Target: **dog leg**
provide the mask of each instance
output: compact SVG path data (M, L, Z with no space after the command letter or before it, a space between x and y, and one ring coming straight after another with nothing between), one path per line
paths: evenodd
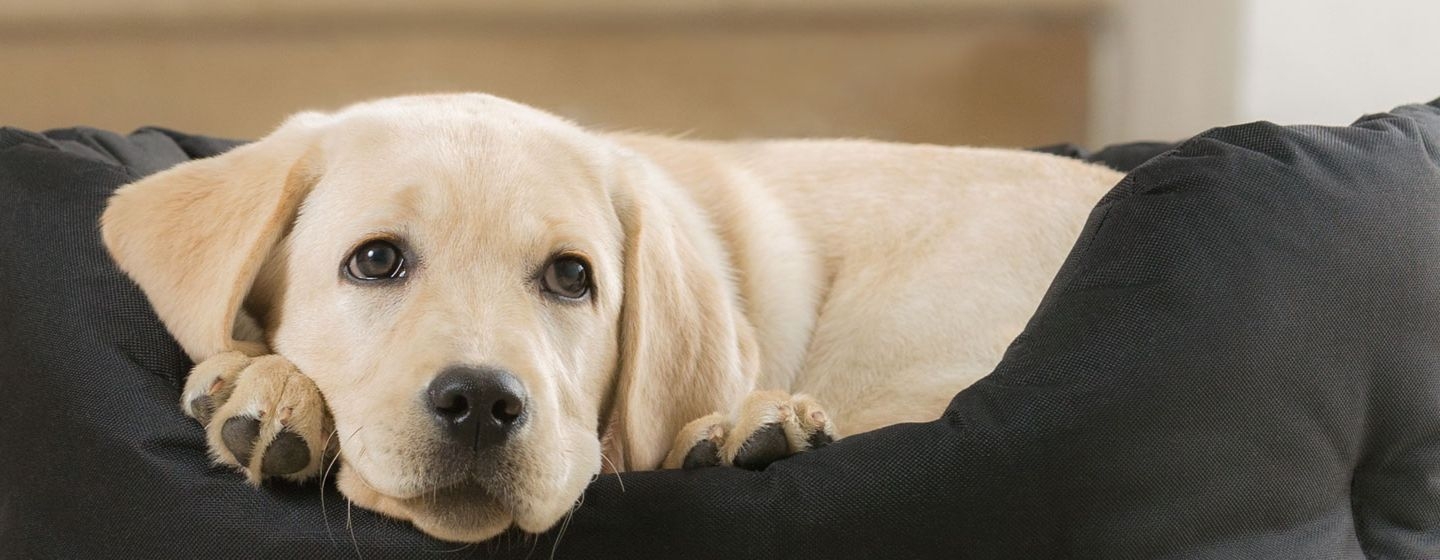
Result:
M253 484L257 485L265 478L277 476L298 482L311 478L319 473L325 460L337 447L330 437L334 425L321 395L312 381L281 356L269 355L253 358L239 352L225 352L197 364L187 380L181 408L205 427L210 451L216 462L236 468Z
M804 394L793 395L780 391L759 391L749 395L732 417L714 413L690 422L680 430L663 464L665 468L693 468L722 465L758 470L781 458L827 445L837 439L836 431L828 416L816 400Z

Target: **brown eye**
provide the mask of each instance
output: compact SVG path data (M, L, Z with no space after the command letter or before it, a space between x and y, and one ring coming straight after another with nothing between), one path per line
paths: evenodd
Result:
M370 281L403 278L406 272L403 254L399 248L391 242L383 240L373 240L363 244L352 253L346 266L345 270L351 278L362 281Z
M581 299L589 293L590 283L588 264L580 258L572 255L561 255L552 259L545 269L542 279L543 286L545 290L559 297L570 299Z

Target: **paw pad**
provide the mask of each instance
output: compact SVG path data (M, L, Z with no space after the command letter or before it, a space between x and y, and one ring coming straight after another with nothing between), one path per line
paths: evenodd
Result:
M833 443L836 439L834 426L814 398L803 395L792 395L778 391L753 392L743 403L732 418L715 413L690 422L677 434L673 445L663 464L667 468L682 468L687 469L726 465L752 470L760 470L774 462L794 454L816 449Z
M189 404L189 408L194 418L203 425L208 425L214 413L216 407L213 399L207 395L202 395L191 400Z
M260 422L257 418L238 416L227 419L221 429L221 438L225 446L241 465L248 465L252 456L255 442L259 435L260 429Z
M781 424L777 423L763 425L752 433L741 445L733 460L733 466L749 470L759 470L773 462L792 454L790 447Z
M226 352L198 364L187 381L182 404L186 412L205 426L209 446L216 461L240 470L251 484L258 484L265 478L277 476L300 482L319 474L325 456L335 450L315 442L332 443L327 436L333 431L333 424L317 387L284 358L274 355L252 358L238 352Z
M691 469L716 466L721 464L720 452L718 444L714 441L708 439L697 442L685 455L681 468L686 469Z
M310 455L308 446L302 437L293 432L286 430L279 433L271 442L262 458L261 473L267 476L276 476L292 474L305 468L310 463Z

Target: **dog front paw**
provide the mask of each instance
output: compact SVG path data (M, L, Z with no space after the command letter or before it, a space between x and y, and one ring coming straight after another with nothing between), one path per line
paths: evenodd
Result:
M758 470L781 458L827 445L837 439L837 433L828 415L814 398L801 394L792 395L781 391L758 391L748 396L732 417L714 413L690 422L680 430L663 464L665 468L693 468L722 465Z
M258 485L264 478L277 476L299 483L319 473L326 457L335 446L331 439L333 423L318 388L291 363L277 354L252 358L240 352L225 352L197 364L188 378L182 397L182 409L205 427L210 453L217 463L228 465L240 471L250 483Z

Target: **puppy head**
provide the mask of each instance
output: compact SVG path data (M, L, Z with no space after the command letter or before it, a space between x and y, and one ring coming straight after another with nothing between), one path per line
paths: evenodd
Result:
M611 462L633 469L657 467L675 431L685 422L719 408L742 392L754 361L714 252L683 217L691 210L663 175L635 154L546 113L486 95L399 98L363 104L329 115L306 113L293 118L268 137L220 156L179 166L118 190L102 220L104 241L119 265L140 285L173 335L195 361L226 350L280 353L316 382L333 414L340 451L339 487L355 504L405 519L438 538L481 541L513 525L532 533L548 529L568 511L601 467L603 436Z

